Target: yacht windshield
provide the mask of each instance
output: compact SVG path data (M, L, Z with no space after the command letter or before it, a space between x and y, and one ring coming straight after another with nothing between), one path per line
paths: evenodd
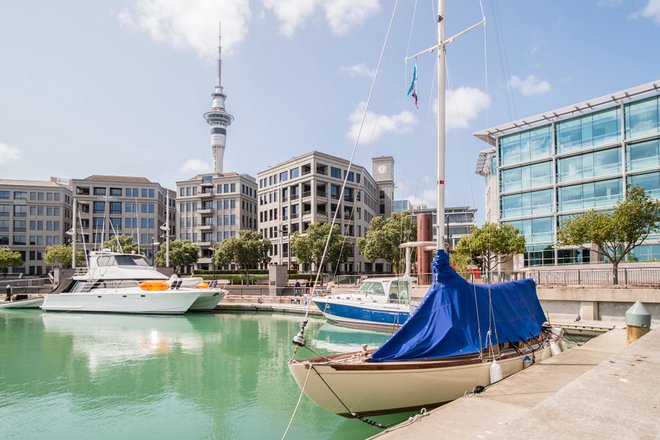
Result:
M143 256L139 255L108 255L106 256L102 256L97 259L97 263L99 267L108 266L134 266L151 267L144 258Z
M381 282L371 281L365 281L360 287L357 292L362 294L369 295L385 295L385 291Z

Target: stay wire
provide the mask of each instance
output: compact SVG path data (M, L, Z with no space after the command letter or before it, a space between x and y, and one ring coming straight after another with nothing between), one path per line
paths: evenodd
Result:
M357 136L354 145L342 186L340 195L343 195L355 156L371 101L380 69L391 31L399 0L396 0L388 26L385 38L380 54L375 74L372 82ZM305 312L304 320L306 321L309 315L310 308L319 278L322 272L323 264L327 255L328 250L332 235L332 231L336 221L340 205L342 204L338 203L333 217L321 260L319 267L317 269L317 274ZM285 438L292 423L298 411L299 405L296 405L293 412L286 430L283 435L282 439ZM304 393L306 381L301 388L300 395L298 401L300 402ZM298 350L294 349L294 354Z

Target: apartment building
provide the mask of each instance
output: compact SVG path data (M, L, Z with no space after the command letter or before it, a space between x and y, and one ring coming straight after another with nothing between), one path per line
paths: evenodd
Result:
M311 224L330 222L338 209L337 223L352 245L346 262L339 267L339 272L387 272L390 268L382 261L368 262L360 255L355 243L357 238L366 236L372 217L380 215L385 217L391 214L393 207L393 157L374 158L372 164L377 176L373 178L366 168L354 164L349 168L349 161L341 158L317 151L313 151L280 163L258 173L258 228L262 235L269 238L272 244L271 261L289 266L298 264L290 249L290 238L295 232L304 233ZM342 194L343 179L347 180Z
M200 248L200 256L196 268L208 270L213 268L212 261L216 245L226 239L238 236L241 229L257 230L257 186L254 178L246 174L229 172L222 174L214 173L199 175L189 180L176 182L177 190L177 202L176 237L182 240L189 240Z
M165 188L145 177L93 175L86 178L72 180L74 203L77 203L77 221L76 225L79 247L83 244L90 249L100 248L102 243L114 235L132 236L141 251L149 259L153 258L161 243L165 241L166 235L165 225L169 224L171 236L173 234L176 216L175 192ZM169 203L170 222L166 221L167 203Z
M51 268L43 262L46 246L65 244L68 238L65 232L71 228L72 214L72 191L69 180L53 178L48 181L36 180L22 180L0 179L0 246L19 253L24 263L21 267L9 269L9 273L32 275L39 275L47 273Z

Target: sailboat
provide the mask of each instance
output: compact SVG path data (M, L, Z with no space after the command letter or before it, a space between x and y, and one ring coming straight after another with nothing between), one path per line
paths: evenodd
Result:
M561 330L548 325L538 298L534 281L530 279L491 285L472 285L451 269L444 242L445 157L445 46L459 36L483 23L482 21L453 37L445 39L445 0L438 0L438 40L436 45L416 55L437 51L438 57L437 216L437 249L432 265L433 277L430 289L404 325L378 349L289 361L289 369L297 384L308 397L327 410L345 417L360 417L432 408L494 383L560 351ZM293 342L300 347L306 346L303 324Z

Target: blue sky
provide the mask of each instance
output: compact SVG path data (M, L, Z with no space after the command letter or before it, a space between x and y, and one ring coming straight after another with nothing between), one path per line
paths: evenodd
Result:
M255 175L267 167L314 149L349 158L355 143L354 134L366 102L395 2L376 0L116 0L41 2L34 0L12 2L0 3L0 178L47 179L51 176L81 178L94 174L145 176L172 189L176 180L183 180L212 167L209 130L201 115L209 109L216 75L217 31L219 19L223 27L223 85L228 96L227 109L236 118L229 128L224 170ZM471 135L477 130L659 79L660 59L656 55L660 39L660 0L527 1L519 0L483 0L487 23L485 40L482 28L473 31L448 47L449 83L447 150L447 204L483 207L483 180L473 172L478 153L487 146ZM372 156L391 155L395 158L396 197L434 204L435 152L434 57L429 54L418 59L419 110L405 94L412 68L403 58L433 45L435 29L432 1L399 1L356 158L358 164L369 167ZM447 37L482 19L479 0L447 1Z

